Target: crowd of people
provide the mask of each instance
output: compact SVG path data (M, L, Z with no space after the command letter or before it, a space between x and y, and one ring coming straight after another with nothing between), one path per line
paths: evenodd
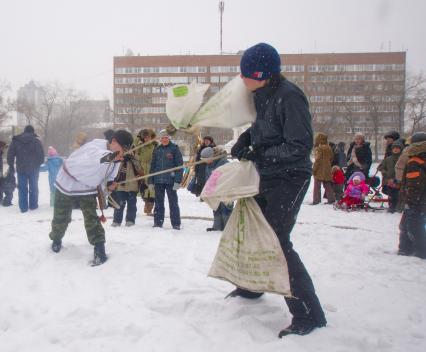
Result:
M314 151L313 176L314 180L313 205L319 204L321 200L321 184L324 189L324 196L329 204L335 204L338 208L349 209L363 208L371 188L376 189L384 194L388 203L387 212L392 213L403 213L400 225L399 255L414 255L421 258L426 259L426 234L425 230L426 192L426 132L417 132L406 140L400 137L399 132L391 131L384 135L386 148L384 158L380 163L375 174L369 175L372 162L372 155L370 144L361 133L356 133L352 142L346 154L344 152L344 142L338 143L338 148L332 143L328 142L326 133L319 133L315 136ZM377 172L382 173L381 186L377 189Z
M250 160L256 165L260 178L259 192L255 199L266 219L277 236L287 262L292 296L284 298L293 317L291 324L279 333L280 337L292 334L305 335L317 328L326 326L327 322L311 278L293 245L290 235L296 223L297 216L313 175L314 182L313 205L320 204L323 186L327 203L350 207L363 202L369 190L372 155L370 145L361 133L356 134L346 153L344 143L332 144L324 133L318 133L314 139L308 101L303 91L281 74L281 59L275 48L265 43L260 43L245 50L240 63L241 79L252 94L256 111L256 120L237 140L231 151L232 156L240 160ZM20 212L24 213L38 208L38 171L48 171L53 215L50 237L52 252L59 253L62 248L62 242L74 208L81 208L88 240L94 247L93 265L102 264L108 259L105 250L105 231L102 225L103 217L98 217L97 208L103 209L109 204L115 207L112 226L119 227L123 222L128 227L135 225L137 217L137 195L141 196L144 202L144 213L153 217L153 227L163 228L165 214L164 201L167 193L172 229L181 231L181 219L177 191L181 186L183 178L183 159L178 145L172 142L166 130L157 138L154 130L142 129L135 138L125 130L105 131L105 139L88 140L84 132L78 135L70 156L64 160L58 156L55 148L49 146L45 162L43 147L32 126L26 126L23 133L13 138L7 154L8 171L2 173L0 188L4 206L10 206L15 185L15 170L18 178L18 200ZM387 146L385 158L378 168L383 174L383 192L389 196L389 211L403 211L400 227L399 254L426 258L425 214L426 210L426 133L415 133L409 142L402 140L397 132L390 132L385 137ZM227 163L227 154L216 146L212 137L205 135L194 160L206 162L195 165L195 174L188 187L198 197L213 170ZM222 203L213 213L214 221L207 231L223 231L234 205ZM228 296L256 299L264 294L237 287ZM8 145L1 143L0 156ZM310 162L312 149L314 153L314 163Z

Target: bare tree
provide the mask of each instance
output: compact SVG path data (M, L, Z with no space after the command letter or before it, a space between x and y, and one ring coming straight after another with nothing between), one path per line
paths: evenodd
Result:
M16 106L16 102L12 99L6 96L10 92L11 88L10 84L6 81L1 80L3 81L0 81L0 124L2 124L7 118L9 113L15 110Z
M404 131L404 122L407 116L407 108L412 109L412 102L418 98L419 92L425 89L426 81L426 76L421 72L416 74L410 73L407 75L405 85L401 96L397 103L398 110L399 114L399 131L402 135ZM410 109L407 117L410 119Z
M410 98L407 102L406 107L406 117L408 121L411 126L411 135L418 131L425 129L426 125L426 85L422 85L417 87Z
M62 93L62 87L58 82L51 84L39 85L38 90L39 98L37 102L31 101L24 97L18 98L17 106L17 110L25 116L29 124L33 124L42 131L42 138L45 144L48 144L50 135L49 127L54 115L54 110L59 99Z
M369 116L369 124L371 128L372 132L372 137L374 141L374 161L378 162L379 158L379 143L380 131L382 124L382 120L380 114L380 106L381 98L379 99L373 95L366 95L365 97L366 103L368 107L369 113L368 118Z

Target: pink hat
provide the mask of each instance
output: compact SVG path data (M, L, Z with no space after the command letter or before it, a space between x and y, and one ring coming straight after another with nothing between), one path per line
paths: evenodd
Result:
M48 153L47 151L48 156L56 156L58 154L56 149L54 147L50 146L48 148Z

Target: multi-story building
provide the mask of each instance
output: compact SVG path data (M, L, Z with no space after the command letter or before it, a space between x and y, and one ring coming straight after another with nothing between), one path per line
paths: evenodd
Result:
M382 136L387 130L395 129L403 132L403 104L405 84L405 52L381 52L377 53L300 54L281 55L283 73L288 79L297 83L305 92L309 99L315 129L328 133L333 141L350 141L355 132L362 132L381 148ZM240 53L233 55L190 55L168 56L126 56L114 57L114 117L116 126L126 126L134 131L142 127L150 127L158 131L169 124L165 111L166 87L170 85L186 83L193 81L210 84L206 99L217 92L229 81L239 73ZM232 130L208 129L202 132L212 134L220 145L232 138Z
M36 85L34 81L31 81L25 85L18 90L17 95L18 108L17 115L17 124L18 128L22 128L29 123L28 119L23 111L32 107L34 107L40 104L42 95L42 89Z

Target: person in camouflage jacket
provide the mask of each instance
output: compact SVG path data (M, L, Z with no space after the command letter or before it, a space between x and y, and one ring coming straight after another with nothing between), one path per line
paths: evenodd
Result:
M409 158L407 165L404 172L403 181L403 187L405 191L405 208L400 225L400 241L398 254L403 255L413 255L426 260L426 229L425 231L426 220L426 140L411 147L408 154ZM416 141L416 135L413 135L413 140Z

